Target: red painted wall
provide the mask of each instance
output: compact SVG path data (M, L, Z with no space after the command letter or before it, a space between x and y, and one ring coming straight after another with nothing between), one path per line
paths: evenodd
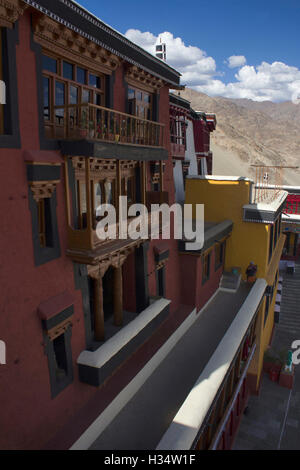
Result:
M218 288L223 270L223 265L215 272L215 253L213 249L211 252L210 277L203 286L202 281L202 257L188 254L181 255L182 262L180 267L182 275L181 279L182 293L182 304L197 306L196 307L199 312Z
M125 112L125 104L126 100L124 84L124 69L122 64L118 69L116 69L114 76L114 96L113 105L114 109L121 112Z
M209 151L210 149L210 133L208 128L205 122L201 120L193 120L194 137L195 147L195 152L198 153L204 153Z
M60 258L39 267L34 266L31 217L28 202L28 186L23 155L25 151L39 151L37 89L34 53L30 49L30 14L28 10L19 21L19 44L17 48L19 111L22 148L15 150L0 149L0 172L1 176L0 197L1 222L0 241L0 297L1 301L0 338L7 344L7 366L0 366L0 401L1 405L0 428L5 431L0 434L0 449L67 448L128 383L190 313L190 309L183 306L181 285L184 280L182 274L182 259L178 253L176 240L170 241L170 257L166 268L167 286L167 297L172 300L170 316L156 333L98 390L79 382L76 363L78 356L86 347L81 291L75 290L73 264L66 254L67 245L63 171L61 181L57 188L57 215L61 252ZM74 372L74 382L55 398L51 399L47 357L44 353L42 326L37 314L38 304L66 290L73 294L75 309L72 332L72 352ZM124 267L124 300L127 309L134 309L135 304L134 291L134 257L129 257ZM160 93L160 122L165 123L165 144L169 151L169 107L168 88L164 87ZM115 73L114 98L114 108L124 111L125 103L125 92L123 84L123 68ZM156 295L155 266L152 241L149 251L149 289L151 295ZM169 158L164 178L165 190L170 191L170 202L174 201L173 165ZM63 161L58 151L56 160ZM53 152L49 153L49 160L53 158Z

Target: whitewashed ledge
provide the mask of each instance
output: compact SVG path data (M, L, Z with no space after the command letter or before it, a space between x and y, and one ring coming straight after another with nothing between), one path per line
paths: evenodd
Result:
M169 314L169 306L172 301L162 298L155 301L132 321L107 341L99 348L95 351L83 351L79 356L77 360L80 380L85 383L96 386L100 386L114 371L123 362L141 345L152 335Z
M189 394L158 445L156 450L189 450L195 439L219 389L232 362L243 338L259 306L267 285L265 279L258 279L254 285L234 320L229 328Z

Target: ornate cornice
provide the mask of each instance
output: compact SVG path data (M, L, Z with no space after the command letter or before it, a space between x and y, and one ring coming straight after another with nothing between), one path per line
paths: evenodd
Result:
M103 47L127 62L133 64L158 77L162 78L172 85L172 88L183 88L179 85L180 77L180 73L168 65L129 40L124 36L103 22L76 3L68 0L24 0L27 4L63 25L76 32L82 36Z
M102 279L105 274L110 267L112 267L116 269L122 267L126 260L129 255L133 252L135 247L127 247L113 254L109 255L100 261L97 265L93 266L89 265L88 268L88 275L94 279Z
M20 0L0 0L0 26L5 27L12 28L14 23L19 19L19 17L23 15L24 11L28 8L27 4Z
M111 160L102 160L94 158L90 158L90 169L92 178L97 178L104 179L106 178L115 179L117 170L116 166L116 162ZM131 160L121 161L121 169L122 177L129 177L133 175L134 170L139 162ZM85 158L81 157L73 157L72 160L73 167L76 173L76 176L81 178L85 177Z
M45 49L60 56L65 57L71 60L106 74L110 74L120 65L121 61L118 57L89 39L81 36L78 32L72 30L63 24L58 23L44 14L36 13L33 18L33 27L34 39Z
M137 87L143 88L147 91L152 92L161 88L166 84L162 79L154 76L141 68L140 68L135 65L131 65L133 66L128 67L126 71L125 78L128 84L132 86Z
M41 199L50 198L51 198L53 194L56 189L56 185L60 182L58 181L52 181L46 182L42 181L44 182L31 182L30 185L33 195L34 200L38 203Z

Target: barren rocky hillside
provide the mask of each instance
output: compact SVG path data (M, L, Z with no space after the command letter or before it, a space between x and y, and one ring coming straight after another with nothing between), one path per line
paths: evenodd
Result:
M215 152L215 164L214 173L221 172L228 175L235 174L239 171L249 171L248 175L253 175L252 164L278 165L289 166L300 166L300 106L289 102L285 103L259 102L240 99L214 98L187 88L180 95L190 101L194 110L217 113L217 129L212 136L212 147ZM300 169L296 170L285 170L285 183L300 186ZM222 158L222 149L224 153L224 162Z

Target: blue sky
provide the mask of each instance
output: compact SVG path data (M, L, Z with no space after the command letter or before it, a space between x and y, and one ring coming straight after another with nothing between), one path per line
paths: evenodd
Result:
M299 52L300 20L300 0L216 0L212 2L200 0L184 1L173 0L164 2L156 0L150 2L115 0L109 3L96 0L79 0L79 3L107 23L151 52L162 33L167 32L171 34L162 36L167 45L168 55L167 61L183 74L182 82L198 90L213 95L248 98L259 100L269 99L273 101L280 101L298 98L300 94L300 56ZM228 60L232 56L240 56L232 59L230 68Z

